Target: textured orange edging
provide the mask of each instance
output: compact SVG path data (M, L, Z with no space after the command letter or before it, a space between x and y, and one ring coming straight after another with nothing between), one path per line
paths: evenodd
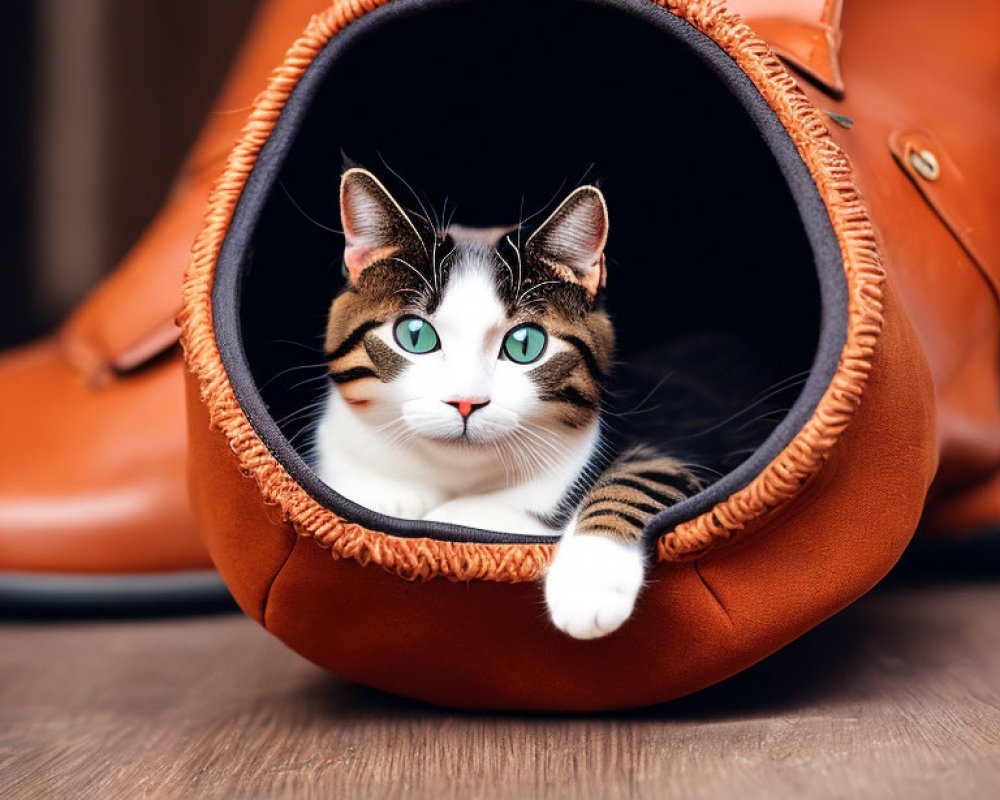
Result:
M225 435L242 471L255 480L266 502L276 505L301 536L309 536L335 556L376 564L408 580L445 576L454 580L479 579L512 582L538 579L552 557L553 545L492 545L403 538L369 530L345 520L312 499L281 466L253 430L237 401L217 349L212 318L211 291L216 262L240 193L293 88L320 51L336 33L363 14L385 4L388 0L340 0L313 18L259 97L221 176L212 191L206 223L195 242L192 259L185 276L182 311L179 319L188 370L196 377L213 426ZM810 420L788 446L749 485L698 518L682 524L658 540L660 560L677 561L696 557L737 534L751 522L791 498L818 469L851 419L864 389L882 322L881 288L883 276L871 221L851 179L851 168L814 108L770 49L736 16L710 0L662 0L658 3L685 19L720 45L750 78L784 124L819 188L841 247L849 290L847 339L835 376Z

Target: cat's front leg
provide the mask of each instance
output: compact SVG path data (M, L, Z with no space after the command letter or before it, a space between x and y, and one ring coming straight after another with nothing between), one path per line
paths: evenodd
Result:
M594 639L608 634L619 628L631 614L644 579L644 560L640 543L619 541L602 535L571 530L563 537L545 580L545 597L552 621L560 630L577 639Z
M650 520L662 509L682 500L700 487L697 479L684 464L644 446L629 449L612 463L583 500L558 549L546 579L545 594L552 621L557 627L575 638L588 639L603 636L619 628L631 614L644 579L643 532Z
M548 536L554 538L558 535L558 531L546 527L539 517L524 509L491 495L479 495L456 498L436 507L424 516L426 520L486 529L496 531L536 536Z
M347 498L371 510L387 515L404 519L419 520L432 508L440 504L443 499L443 493L428 487L413 483L390 479L367 472L359 471L354 473L338 475L334 479L327 481L335 491Z

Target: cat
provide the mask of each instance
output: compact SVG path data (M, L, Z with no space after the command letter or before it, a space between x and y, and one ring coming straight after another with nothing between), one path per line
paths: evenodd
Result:
M404 210L375 175L356 166L343 173L340 190L346 285L332 303L326 334L326 355L331 386L316 428L314 465L319 477L339 494L386 515L552 538L560 542L545 580L545 599L554 625L571 636L587 640L613 632L630 616L645 577L643 527L657 512L700 490L698 478L682 463L643 444L609 454L601 423L602 385L612 364L615 331L600 301L606 280L607 205L599 188L577 187L523 243L520 229L436 229L424 216Z

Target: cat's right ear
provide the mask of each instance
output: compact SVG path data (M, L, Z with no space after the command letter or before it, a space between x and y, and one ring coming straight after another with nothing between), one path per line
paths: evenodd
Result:
M351 168L342 175L340 190L341 222L345 237L344 263L347 276L352 283L356 283L362 272L372 264L390 257L398 252L422 246L419 234L413 223L402 208L373 174L361 168Z

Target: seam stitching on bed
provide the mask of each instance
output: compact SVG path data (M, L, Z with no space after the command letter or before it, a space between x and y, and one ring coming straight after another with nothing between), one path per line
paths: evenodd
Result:
M730 613L715 591L705 578L701 572L700 566L698 561L693 561L692 563L695 573L702 584L724 615L728 624L730 631L735 632L736 628Z
M261 624L266 630L270 630L268 623L268 608L273 588L290 560L300 537L299 536L292 525L287 525L291 540L288 551L285 556L266 589L261 606Z

